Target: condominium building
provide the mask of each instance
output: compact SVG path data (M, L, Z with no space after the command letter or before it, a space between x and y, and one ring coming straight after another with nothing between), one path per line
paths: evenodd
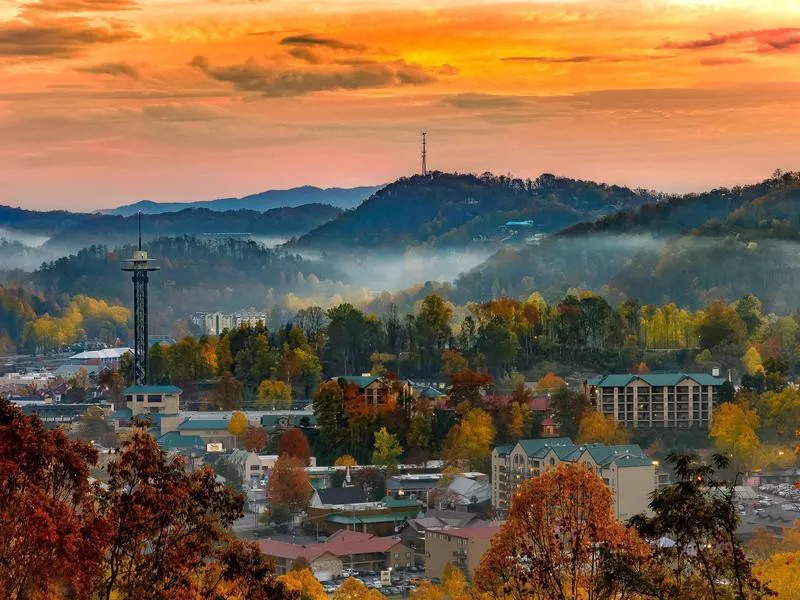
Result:
M235 329L244 325L248 325L254 327L260 323L267 324L267 315L263 313L249 311L238 313L228 314L220 312L204 313L197 313L191 317L191 321L202 330L204 334L218 336L225 330Z
M714 407L718 404L720 387L727 381L720 377L699 373L650 373L645 374L614 374L587 379L584 383L584 391L589 402L605 415L614 418L620 425L631 428L711 428Z
M520 440L516 444L496 447L492 454L492 504L499 515L506 515L510 507L513 493L524 481L536 477L549 470L557 468L561 463L580 463L593 470L612 491L615 513L618 519L624 520L647 509L650 495L655 487L655 464L637 445L574 444L571 439L564 437Z
M482 557L490 547L492 537L499 532L501 525L497 523L483 526L475 526L463 528L449 528L427 531L425 538L425 577L442 577L447 564L451 563L460 568L470 581L474 581L473 577Z

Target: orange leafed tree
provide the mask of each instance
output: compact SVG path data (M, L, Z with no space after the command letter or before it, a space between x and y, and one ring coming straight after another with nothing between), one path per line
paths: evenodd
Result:
M269 443L269 435L263 427L251 427L246 431L242 437L242 442L246 450L251 451L264 449Z
M603 561L610 557L628 557L632 560L644 559L649 553L648 547L635 532L618 521L613 514L611 492L596 475L582 465L569 464L525 482L514 496L508 519L494 539L489 550L484 556L474 578L481 590L515 598L528 598L532 600L561 600L614 598L617 592L606 590L607 582L599 575L604 572Z
M312 494L312 489L309 483L308 476L300 459L287 455L283 455L277 460L269 477L268 490L270 505L273 509L277 506L285 507L290 513L295 513L305 508Z
M565 380L559 377L552 372L548 372L536 383L536 391L540 393L554 393L566 386Z

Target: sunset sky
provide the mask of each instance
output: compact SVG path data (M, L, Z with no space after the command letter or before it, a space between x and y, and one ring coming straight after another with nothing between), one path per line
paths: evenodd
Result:
M507 173L526 178L546 172L676 192L757 181L777 168L800 169L800 4L797 0L567 0L498 2L487 0L89 0L0 0L0 203L33 208L95 209L140 200L202 200L299 185L348 186L383 183L419 170L419 133L429 131L431 169Z

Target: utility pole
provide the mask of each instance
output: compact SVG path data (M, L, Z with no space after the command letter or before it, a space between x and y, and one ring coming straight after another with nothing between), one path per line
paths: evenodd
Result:
M427 133L423 131L422 134L422 175L425 176L428 174L426 160L426 139Z

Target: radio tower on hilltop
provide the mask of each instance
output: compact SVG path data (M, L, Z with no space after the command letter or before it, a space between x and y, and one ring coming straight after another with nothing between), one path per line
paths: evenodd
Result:
M148 253L142 250L141 221L141 212L138 212L138 250L134 251L133 258L124 260L122 270L134 273L132 277L134 292L134 385L146 385L148 381L147 363L148 347L148 295L147 291L149 272L159 270L155 260L148 258Z
M428 174L426 160L427 155L426 152L426 139L427 133L422 131L422 175L425 176Z

